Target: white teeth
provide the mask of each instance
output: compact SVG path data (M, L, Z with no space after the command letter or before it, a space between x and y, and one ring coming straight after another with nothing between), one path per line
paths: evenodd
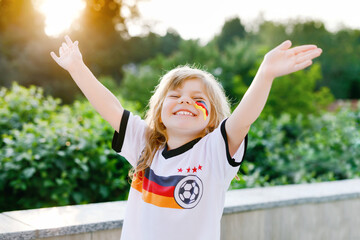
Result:
M191 113L186 111L178 111L180 112L176 112L175 115L184 115L195 116Z

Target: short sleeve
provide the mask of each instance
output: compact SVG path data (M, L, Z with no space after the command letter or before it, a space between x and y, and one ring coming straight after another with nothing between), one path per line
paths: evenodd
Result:
M115 131L113 136L112 143L112 148L119 154L126 158L129 163L134 167L135 167L138 160L145 146L145 133L147 128L147 124L139 116L135 116L130 112L125 109L122 118L120 122L119 132Z
M226 190L229 185L231 181L237 173L241 164L245 157L248 139L248 134L244 139L237 150L233 156L230 155L225 127L225 123L227 119L225 119L215 130L206 136L206 148L209 152L208 159L212 170L213 176L215 176L222 180L226 186Z

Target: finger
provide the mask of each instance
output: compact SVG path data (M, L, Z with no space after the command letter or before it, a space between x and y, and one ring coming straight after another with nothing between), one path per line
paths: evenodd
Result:
M314 49L318 48L317 47L316 45L301 45L303 46L298 46L291 49L292 53L296 55L297 54L302 53L300 52L304 52Z
M292 44L293 43L289 40L287 40L285 41L275 48L277 48L282 50L286 50L290 48Z
M60 47L59 50L59 55L61 56L62 55L64 51L62 47Z
M58 63L59 57L53 52L50 53L51 56L55 61L56 62Z
M303 69L311 65L312 64L312 60L309 60L305 61L301 63L295 65L295 71L298 71Z
M78 47L79 42L77 41L75 41L74 44L77 49Z
M65 51L69 49L69 48L63 41L62 46L63 50Z
M296 58L296 63L298 64L302 62L306 62L305 61L313 59L320 56L322 52L322 49L318 49L320 48L316 49L315 49L311 51L303 52L297 55Z
M73 43L71 39L67 34L65 37L65 40L68 46L70 47L74 44Z

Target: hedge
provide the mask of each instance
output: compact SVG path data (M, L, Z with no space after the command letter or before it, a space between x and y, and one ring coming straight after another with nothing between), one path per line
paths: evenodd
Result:
M129 187L128 171L131 166L111 148L111 142L114 130L106 123L87 101L76 100L72 105L62 105L60 100L44 95L42 89L33 86L26 88L14 83L11 89L1 88L0 93L0 195L0 211L4 211L118 200L127 199ZM240 169L240 181L234 180L230 188L239 188L335 180L360 177L360 103L355 111L345 107L336 112L325 112L318 117L312 115L306 116L300 114L295 117L285 113L278 116L260 117L252 126L249 133L249 142L246 157ZM133 112L137 105L121 100L126 108Z

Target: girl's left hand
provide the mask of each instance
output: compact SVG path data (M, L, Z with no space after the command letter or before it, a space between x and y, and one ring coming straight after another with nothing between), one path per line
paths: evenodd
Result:
M266 54L262 63L260 67L264 74L270 78L274 78L295 72L303 69L311 65L313 59L321 55L322 50L315 45L304 45L295 47L290 49L291 45L292 44L290 40L287 40Z

